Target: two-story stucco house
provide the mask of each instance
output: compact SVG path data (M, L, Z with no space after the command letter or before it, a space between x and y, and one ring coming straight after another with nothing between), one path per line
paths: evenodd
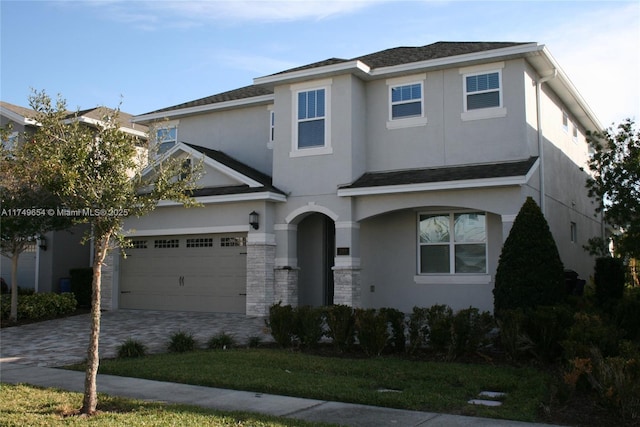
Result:
M165 202L151 215L126 221L133 244L126 257L113 256L112 280L106 282L105 306L127 308L235 312L265 316L270 305L279 302L296 305L348 304L359 307L393 307L408 312L413 306L450 305L454 310L471 306L492 311L494 279L501 248L525 199L531 195L545 212L565 266L588 278L592 271L592 260L581 247L588 238L601 233L601 225L586 194L584 166L589 154L584 131L602 126L545 46L534 43L441 42L419 47L394 48L350 59L330 59L255 79L252 85L134 117L134 122L156 127L159 148L163 155L203 159L205 171L197 197L204 207L187 209Z

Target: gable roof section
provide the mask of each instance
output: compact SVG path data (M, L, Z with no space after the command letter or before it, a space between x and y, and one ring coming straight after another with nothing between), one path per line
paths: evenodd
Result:
M203 155L205 164L237 180L239 185L212 186L196 189L193 193L193 197L206 198L203 202L226 202L242 200L265 199L277 201L284 201L286 196L284 192L273 186L271 177L247 165L220 151L182 142L177 145L164 155L168 156L178 151L183 151L193 155Z
M538 157L532 157L526 160L510 162L472 165L379 172L367 172L351 184L340 187L338 191L338 196L353 196L398 193L422 191L488 187L525 184L537 167Z

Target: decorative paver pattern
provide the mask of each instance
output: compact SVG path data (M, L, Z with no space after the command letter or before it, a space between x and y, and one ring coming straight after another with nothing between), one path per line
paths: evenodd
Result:
M213 336L223 332L232 336L238 345L245 345L250 337L259 337L263 343L274 341L267 328L263 317L252 317L238 314L130 310L117 310L101 313L100 358L114 358L117 353L117 347L129 338L139 341L145 345L149 353L157 353L166 352L171 334L181 331L191 333L202 348L206 346L207 341ZM0 361L4 361L33 366L54 367L67 365L84 361L90 336L91 314L84 314L75 316L19 326L0 329Z

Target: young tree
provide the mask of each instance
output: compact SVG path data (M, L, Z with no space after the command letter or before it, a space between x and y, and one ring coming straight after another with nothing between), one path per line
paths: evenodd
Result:
M494 310L497 317L504 310L520 308L531 308L541 305L555 305L562 301L565 295L564 270L555 242L549 228L548 224L539 207L532 198L528 197L517 216L502 249L495 278L494 299Z
M97 129L90 128L73 119L65 119L65 101L59 96L54 106L50 97L44 91L32 93L29 104L38 113L37 118L41 125L31 142L26 145L29 156L45 166L35 179L58 197L66 208L73 210L82 210L85 214L84 219L90 226L94 248L91 317L92 321L90 342L88 347L84 397L81 413L92 414L96 412L97 398L96 378L99 362L98 350L100 326L101 280L102 265L109 249L115 246L126 247L122 228L125 218L130 215L140 216L151 212L161 200L173 200L188 206L195 205L194 199L190 197L201 169L201 163L187 168L183 159L165 157L159 162L146 168L147 173L143 173L143 165L137 153L135 137L120 130L117 121L119 108L103 118Z
M620 232L612 236L616 253L624 257L640 258L640 132L636 128L632 119L628 119L614 129L610 128L600 132L587 132L587 139L594 152L588 164L593 176L587 179L588 194L598 202L597 212L603 212L605 221ZM609 243L600 238L590 239L592 253L599 249L604 248L604 253Z
M20 255L31 245L35 243L36 238L49 231L66 228L71 225L66 219L51 215L49 210L57 205L56 198L44 188L36 184L31 178L38 168L34 161L25 162L20 152L23 146L17 137L15 143L10 145L3 145L0 149L0 208L1 212L0 235L0 253L11 259L11 282L10 321L17 321L18 315L18 263ZM0 132L0 140L9 141L10 128L2 128Z

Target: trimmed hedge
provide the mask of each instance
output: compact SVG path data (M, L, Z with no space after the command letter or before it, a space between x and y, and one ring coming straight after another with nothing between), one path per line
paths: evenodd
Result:
M74 294L70 293L57 294L53 293L38 293L29 295L18 295L18 320L36 320L53 318L71 314L76 311L77 303ZM10 315L10 295L2 295L1 300L1 316L2 320L8 319Z

